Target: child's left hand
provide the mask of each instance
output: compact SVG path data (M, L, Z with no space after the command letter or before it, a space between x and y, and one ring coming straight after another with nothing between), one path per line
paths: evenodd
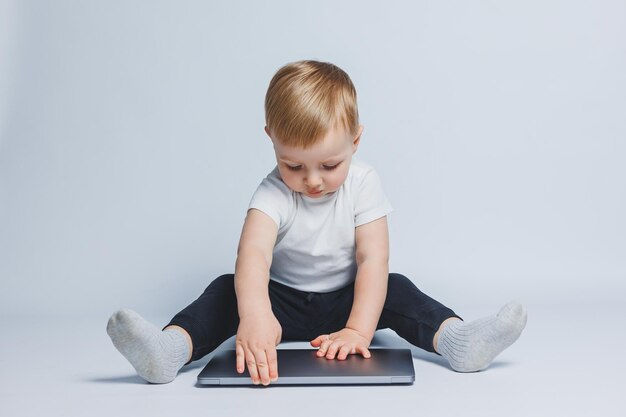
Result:
M319 347L317 354L318 358L326 355L326 359L334 359L336 354L338 360L345 360L349 354L361 353L366 358L370 358L371 355L368 349L370 342L365 336L361 335L358 331L348 328L344 328L338 332L320 335L315 339L310 342L312 346Z

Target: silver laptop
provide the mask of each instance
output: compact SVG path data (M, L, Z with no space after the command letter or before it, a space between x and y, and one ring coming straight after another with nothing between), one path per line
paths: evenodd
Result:
M330 360L316 355L317 349L277 349L279 379L269 385L298 385L335 384L413 384L415 377L412 357L410 349L397 349L381 348L369 350L372 356L367 360L359 354L349 355L346 359L341 361L336 359ZM198 383L202 385L254 385L246 368L243 374L236 373L236 357L235 350L228 349L217 353L207 364L198 376Z

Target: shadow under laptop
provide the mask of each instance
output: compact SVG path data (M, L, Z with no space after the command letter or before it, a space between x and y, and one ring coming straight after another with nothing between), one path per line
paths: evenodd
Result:
M294 383L286 384L278 384L272 383L267 386L261 384L257 385L206 385L196 382L194 387L198 388L223 389L266 389L279 387L281 390L284 389L302 387L320 387L320 384L292 384ZM368 383L364 384L356 383L344 384L324 383L323 387L340 387L343 389L350 389L366 387L412 387L413 383L399 383L391 384L379 383L381 384L373 383Z

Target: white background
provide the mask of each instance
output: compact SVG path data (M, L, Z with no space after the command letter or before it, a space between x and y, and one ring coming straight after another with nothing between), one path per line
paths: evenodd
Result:
M334 62L350 74L358 90L363 137L357 156L377 167L396 212L390 215L391 270L405 274L434 296L450 303L505 301L509 298L555 302L565 299L624 299L626 258L626 6L624 2L537 1L497 2L368 2L276 2L59 1L3 3L0 135L0 313L105 312L124 305L142 310L178 310L219 274L233 272L236 248L247 205L256 186L275 164L272 147L264 132L264 94L273 73L287 62L309 58Z
M250 196L275 163L272 147L264 131L264 93L274 72L285 63L305 58L334 62L350 75L358 91L360 117L365 129L357 156L377 168L395 210L390 216L391 271L408 275L421 289L463 314L467 311L490 314L510 298L522 301L529 309L529 327L546 308L558 317L561 305L589 319L599 309L626 302L626 3L622 1L314 1L0 1L0 315L6 318L93 317L105 342L104 326L109 315L119 307L130 307L161 324L191 301L218 275L233 272L237 244Z

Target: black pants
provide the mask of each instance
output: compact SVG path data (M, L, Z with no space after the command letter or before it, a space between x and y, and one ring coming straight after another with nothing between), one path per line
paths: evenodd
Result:
M353 302L354 292L354 283L336 291L325 293L303 292L270 280L269 285L269 296L274 314L282 327L282 340L300 340L309 341L322 334L327 334L341 330L347 323ZM193 351L191 359L188 363L199 359L211 352L227 339L236 334L239 322L236 294L234 286L234 274L225 274L213 280L200 297L173 317L168 325L176 325L185 329L191 337L193 345ZM423 293L406 276L390 272L386 299L376 330L390 328L412 344L428 351L434 352L433 338L441 323L449 317L459 317L450 309Z

